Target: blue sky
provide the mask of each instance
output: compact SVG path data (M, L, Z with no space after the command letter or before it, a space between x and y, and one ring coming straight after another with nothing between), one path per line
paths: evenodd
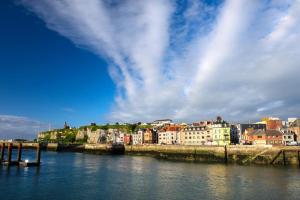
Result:
M295 0L238 0L155 0L149 1L123 0L92 0L88 1L76 0L5 0L0 2L0 103L0 137L33 137L36 131L48 128L48 124L59 128L66 120L72 127L90 123L150 121L161 118L171 118L177 121L195 121L214 118L219 115L232 122L255 121L264 116L272 116L284 118L300 116L300 93L297 89L300 83L298 76L300 69L300 2Z
M86 50L77 47L67 39L46 28L43 22L32 13L31 13L22 6L17 6L11 1L1 1L0 24L0 45L1 43L0 52L0 115L26 117L28 121L39 121L46 124L41 129L50 124L54 127L61 127L65 120L73 126L77 126L93 122L102 123L106 122L105 116L112 105L115 87L107 71L106 65L106 61ZM7 134L1 131L0 137ZM16 134L20 134L18 130Z

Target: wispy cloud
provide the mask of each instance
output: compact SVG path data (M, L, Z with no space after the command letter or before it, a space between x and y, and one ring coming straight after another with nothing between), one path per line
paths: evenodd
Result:
M284 117L299 114L300 110L299 103L300 93L297 89L300 83L299 74L300 52L298 48L300 44L300 2L292 0L288 1L233 0L223 1L213 4L203 0L196 1L188 0L175 2L167 0L137 1L132 0L116 1L110 0L106 1L96 0L83 1L79 0L19 0L23 5L43 19L48 27L73 41L77 46L88 49L98 55L106 58L109 64L109 72L116 84L117 90L114 107L109 116L111 120L126 121L152 120L156 118L167 117L183 120L206 118L211 118L219 114L234 120L250 119L275 112L280 114ZM284 111L282 106L273 106L272 102L284 101Z
M20 116L4 115L0 115L0 138L3 139L16 139L14 138L31 139L36 138L38 132L46 129L48 126L44 123L25 117Z
M275 108L276 108L280 107L284 105L284 102L279 100L280 101L271 102L265 105L264 106L257 109L257 112L261 112L274 109Z

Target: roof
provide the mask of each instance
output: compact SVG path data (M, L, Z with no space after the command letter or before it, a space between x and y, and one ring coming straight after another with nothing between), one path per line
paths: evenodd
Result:
M178 126L169 126L167 127L166 127L160 130L159 132L175 131L179 131L180 129L180 127Z
M296 119L295 121L291 123L290 127L300 127L300 119Z
M264 130L259 129L258 130L254 130L248 134L251 135L261 135L274 136L278 136L283 135L283 133L279 131L275 130L268 130L264 131Z
M284 134L280 131L276 130L266 130L266 134L269 136L277 136L282 135Z
M252 130L254 131L247 133L250 135L262 135L266 134L265 131L264 131L260 129L255 129L257 130Z

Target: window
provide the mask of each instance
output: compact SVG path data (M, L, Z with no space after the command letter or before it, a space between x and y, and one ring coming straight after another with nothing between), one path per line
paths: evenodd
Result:
M257 136L257 138L262 138L262 136Z

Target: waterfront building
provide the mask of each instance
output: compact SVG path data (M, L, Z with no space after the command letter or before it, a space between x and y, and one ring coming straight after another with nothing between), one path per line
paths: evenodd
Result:
M247 137L248 143L255 145L283 145L283 133L277 130L254 130L251 132L247 133Z
M250 123L246 124L238 124L237 127L237 132L239 140L240 145L241 144L245 144L247 140L246 137L247 137L245 133L247 129L248 131L248 132L252 130L266 130L266 124L262 123Z
M144 133L146 129L139 129L138 131L132 134L132 143L133 145L142 144L144 143Z
M299 144L300 142L300 119L298 119L294 120L294 121L290 123L288 130L293 133L294 133L296 137L295 139Z
M124 135L126 135L122 132L118 131L116 134L116 143L120 143L124 144Z
M132 144L132 134L128 134L128 133L124 135L124 143L125 145L129 145Z
M158 143L161 144L180 144L180 127L175 125L171 126L169 126L159 130L158 135Z
M144 133L144 142L142 143L148 144L152 144L157 143L157 138L156 140L157 136L157 132L155 130L151 129L149 129L149 128L145 130Z
M138 136L137 132L136 132L132 134L132 144L135 145L139 144L138 141Z
M186 145L211 145L212 143L212 139L213 137L211 123L209 122L208 124L203 122L204 123L199 122L201 123L193 123L193 125L187 126L181 129L180 134L180 143Z
M267 144L270 145L283 145L283 133L281 131L275 130L266 130L267 140Z
M238 129L236 125L230 125L230 143L233 144L239 144L240 139L238 133Z
M139 130L138 131L138 135L137 133L138 137L137 140L138 138L138 144L143 144L144 142L144 137L145 129L141 129Z
M260 145L266 145L267 143L267 138L265 130L259 129L248 128L245 132L245 144Z
M213 144L216 145L229 145L230 143L230 125L220 117L217 117L217 120L213 123L212 127L213 135Z
M284 133L283 131L283 144L286 145L290 143L295 141L294 137L294 133L293 133L289 131L285 131Z

